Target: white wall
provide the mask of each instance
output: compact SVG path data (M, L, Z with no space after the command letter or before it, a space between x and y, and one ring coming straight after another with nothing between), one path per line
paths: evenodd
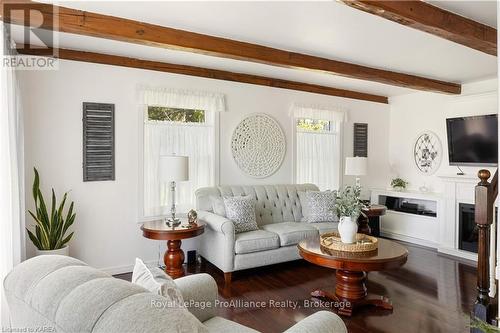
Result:
M457 173L458 169L449 165L446 131L446 118L497 113L497 79L491 79L462 85L462 94L458 96L452 96L423 92L415 93L391 98L389 154L390 154L391 177L399 176L408 180L410 189L418 190L424 184L432 191L443 192L443 183L438 175L453 175ZM443 149L443 157L440 168L433 176L427 176L421 173L415 166L412 153L414 143L419 134L428 130L432 131L439 136ZM462 168L468 177L475 177L479 168L466 167Z
M345 124L344 139L344 156L352 155L352 122L369 122L369 166L374 172L362 180L366 186L375 187L386 186L388 169L389 107L386 105L258 86L103 65L65 61L61 61L58 71L27 71L19 73L25 113L26 191L27 208L33 208L30 187L33 179L32 167L36 166L40 172L44 194L53 186L60 197L65 190L71 190L70 198L75 201L77 217L75 224L75 236L71 243L71 255L81 259L93 266L106 269L114 273L128 271L136 256L148 261L158 259L158 243L143 238L137 224L139 180L139 129L141 125L138 108L136 88L137 84L146 84L154 86L221 92L226 94L229 111L221 115L220 184L289 183L293 181L292 169L292 121L288 114L290 106L293 102L342 106L349 109L349 123ZM229 142L232 131L244 116L256 112L271 114L280 123L287 137L287 153L282 167L271 177L259 180L248 177L241 173L231 158ZM82 102L115 103L116 151L116 182L82 182ZM183 243L185 250L196 246L196 240ZM346 177L346 183L353 180Z

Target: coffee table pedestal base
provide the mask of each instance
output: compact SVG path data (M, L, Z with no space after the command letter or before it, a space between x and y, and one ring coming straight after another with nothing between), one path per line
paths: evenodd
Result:
M351 316L356 309L365 306L374 306L389 310L394 309L388 298L380 296L373 298L367 298L367 291L365 283L366 279L366 272L358 272L341 270L337 270L336 275L336 284L335 293L320 290L312 291L311 296L319 298L325 298L331 301L338 303L339 307L336 307L338 314L346 316Z
M165 271L168 275L174 279L184 276L185 274L183 267L184 260L185 258L183 250L181 248L181 240L167 240L167 249L164 255Z

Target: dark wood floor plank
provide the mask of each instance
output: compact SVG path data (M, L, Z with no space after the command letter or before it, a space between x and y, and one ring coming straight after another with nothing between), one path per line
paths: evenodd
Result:
M361 309L350 318L343 318L350 333L422 333L454 333L469 332L468 323L468 315L475 298L476 271L472 263L437 254L434 250L405 243L409 250L408 262L400 269L383 272L369 272L368 289L370 293L387 296L392 300L394 307L393 312L372 308ZM218 308L218 315L235 321L265 333L282 332L303 318L320 310L330 310L320 306L308 308L303 307L304 302L310 300L309 293L318 287L334 290L335 275L333 270L312 265L304 261L294 261L235 273L231 287L225 287L223 273L210 264L188 267L188 274L207 272L216 279L219 289L219 299L224 300L261 301L283 301L290 300L300 302L301 308ZM123 274L117 277L130 280L131 274Z

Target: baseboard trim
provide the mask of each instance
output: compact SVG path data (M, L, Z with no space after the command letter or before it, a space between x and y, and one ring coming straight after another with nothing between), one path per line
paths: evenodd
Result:
M130 264L132 265L115 266L102 268L98 268L98 269L111 275L114 275L128 273L132 272L134 267L134 264ZM150 265L152 266L157 264L158 260L151 260L147 261L144 261L145 264L149 266Z
M403 241L416 244L435 249L439 248L438 247L437 243L417 238L400 234L386 231L381 231L380 233L382 237L384 237Z
M442 253L450 256L457 257L472 261L472 262L477 263L477 254L468 252L466 251L456 249L443 247L439 247L438 250L439 253Z

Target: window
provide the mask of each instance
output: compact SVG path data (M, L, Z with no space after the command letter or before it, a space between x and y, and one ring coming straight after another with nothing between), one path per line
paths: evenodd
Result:
M326 120L307 118L296 118L296 161L295 166L297 183L312 183L317 185L321 190L325 190L329 189L334 190L338 189L340 185L341 156L340 121Z
M185 213L195 207L195 190L201 187L215 185L215 163L216 159L215 140L215 112L196 109L173 108L158 106L148 106L145 117L144 130L144 217L158 216L168 214L170 210L170 191L169 184L164 184L159 181L158 161L160 156L173 154L189 156L189 182L178 182L176 191L177 213Z
M168 121L172 122L195 123L205 123L205 111L203 110L172 108L156 106L148 106L148 120L153 121Z

